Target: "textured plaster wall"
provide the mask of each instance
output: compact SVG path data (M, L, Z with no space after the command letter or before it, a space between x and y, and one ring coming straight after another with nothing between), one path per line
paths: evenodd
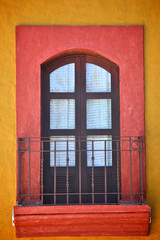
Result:
M15 26L18 25L144 25L144 38L145 98L145 116L146 138L146 167L147 183L148 203L152 208L152 222L149 237L108 237L64 238L63 239L105 240L137 239L152 240L156 240L160 239L160 160L160 126L159 122L160 116L160 110L159 106L160 100L160 82L159 78L160 74L160 27L159 29L160 21L159 13L160 11L160 0L66 0L1 0L0 3L0 240L15 240L15 235L14 228L11 224L11 217L13 205L15 205L16 193L16 123L15 100L16 77L15 68ZM52 239L61 239L63 238L49 238Z

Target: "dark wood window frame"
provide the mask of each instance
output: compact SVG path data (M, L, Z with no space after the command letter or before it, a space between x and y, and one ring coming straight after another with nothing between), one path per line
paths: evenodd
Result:
M75 54L66 55L52 60L42 65L42 70L41 105L41 137L60 136L68 136L85 137L89 135L105 135L120 136L120 127L119 92L119 82L118 75L119 69L117 65L106 59L100 56L96 55L80 53ZM86 99L111 99L112 103L111 112L112 110L112 129L86 129ZM50 129L49 119L50 105L50 99L75 99L75 123L75 129ZM49 91L49 74L60 67L71 63L75 63L75 92L53 92L55 93ZM106 70L111 73L111 92L86 92L86 63L94 64ZM54 188L53 184L53 180L50 180L50 173L53 177L54 173L53 167L50 170L49 161L44 161L44 169L48 169L44 171L44 193L52 193ZM111 192L117 192L116 165L116 161L113 161L113 166L107 168L110 173L115 175L110 184ZM83 176L82 188L85 193L88 191L85 186L85 182L87 182L87 177ZM46 203L53 203L51 196L50 198L46 197ZM76 186L75 188L78 189L78 178L73 178ZM116 197L112 195L112 200L108 200L111 202L117 202ZM64 173L61 175L65 175L65 168L61 168L62 169L58 170ZM101 169L96 168L97 175ZM78 168L74 174L74 175L78 175ZM90 173L86 173L91 175L91 168L89 169ZM82 201L82 203L86 203L87 200ZM77 199L73 202L78 203ZM69 171L72 173L73 168ZM113 174L112 172L112 167L114 170ZM47 147L49 150L49 143ZM49 181L52 184L48 184ZM83 199L86 199L85 195ZM113 154L113 160L114 158L114 153ZM109 179L106 180L109 182Z

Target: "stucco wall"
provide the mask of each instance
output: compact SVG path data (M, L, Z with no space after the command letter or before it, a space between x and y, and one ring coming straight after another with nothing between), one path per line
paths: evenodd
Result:
M160 49L159 45L160 41L160 29L159 31L160 19L159 15L160 9L160 0L102 0L47 0L1 0L0 5L0 106L0 172L0 184L1 188L0 195L0 240L6 240L15 239L14 227L11 224L11 217L13 205L15 205L16 193L16 123L15 100L16 77L15 68L15 26L18 25L144 25L144 57L145 79L145 116L146 138L146 165L147 185L148 203L152 208L152 222L149 237L125 237L125 239L137 239L156 240L160 239L160 160L159 162L160 150L159 146L160 138L160 128L159 124L160 114L159 106L160 100L160 83L159 79L160 73ZM103 237L89 238L76 238L79 239L97 239L101 240L108 239L124 239L119 237Z

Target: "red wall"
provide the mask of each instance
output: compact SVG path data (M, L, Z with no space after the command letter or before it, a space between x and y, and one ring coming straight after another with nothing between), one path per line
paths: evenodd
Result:
M41 80L41 64L51 58L66 51L83 50L91 51L103 56L115 63L119 66L120 96L120 130L121 136L144 136L144 88L143 55L143 26L107 26L67 27L45 26L18 26L16 29L16 49L17 93L17 99L16 103L17 111L17 137L23 137L27 136L32 137L38 137L42 134L40 133L41 119L41 98L40 94ZM35 157L32 167L32 172L31 177L35 180L31 190L39 189L40 180L39 179L39 159ZM121 164L121 170L122 174L121 178L122 182L122 191L126 191L130 189L128 184L127 186L126 179L128 176L128 166L124 159ZM136 176L137 174L136 166L133 166L133 175ZM143 150L143 166L145 170L145 153ZM139 178L135 178L135 182L139 180Z

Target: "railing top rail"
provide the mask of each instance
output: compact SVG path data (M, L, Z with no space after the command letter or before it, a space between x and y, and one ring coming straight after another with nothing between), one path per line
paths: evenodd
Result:
M137 138L143 138L143 136L138 135L134 135L128 136L129 135L125 136L112 136L113 139L122 139ZM29 138L32 139L48 139L51 137L41 137L43 136L37 137L38 136L35 137L26 136L22 137L17 137L17 139ZM76 138L80 138L81 139L86 138L86 136L76 136ZM106 135L107 137L107 134L103 134L102 136ZM56 136L57 138L62 136ZM108 135L110 135L109 133Z
M24 142L28 141L33 142L68 142L93 142L91 141L97 142L95 141L101 142L99 141L106 142L128 142L130 141L143 142L143 137L141 136L121 136L119 137L111 136L109 139L106 134L106 139L104 135L102 135L103 137L103 139L99 137L96 137L96 140L95 138L91 136L85 137L76 137L72 139L73 136L67 136L71 138L67 139L63 139L63 136L58 136L44 137L18 137L17 140L19 142ZM54 138L56 137L56 139Z

